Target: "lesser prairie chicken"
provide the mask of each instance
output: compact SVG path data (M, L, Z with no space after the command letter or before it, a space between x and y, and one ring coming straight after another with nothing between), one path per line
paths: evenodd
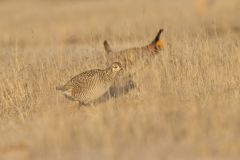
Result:
M119 73L122 69L122 65L118 62L114 62L108 68L101 70L103 69L95 69L83 72L78 75L77 75L70 80L65 85L56 87L57 90L63 91L64 95L68 98L75 101L79 101L79 105L84 105L89 104L101 96L108 91L109 88L113 83Z

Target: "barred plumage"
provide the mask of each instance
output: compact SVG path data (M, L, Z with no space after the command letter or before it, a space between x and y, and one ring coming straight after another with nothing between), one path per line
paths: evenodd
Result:
M65 96L70 99L75 101L79 101L82 104L86 104L90 103L95 100L106 92L107 92L109 88L112 84L116 78L118 74L122 69L122 67L120 63L119 62L115 62L111 64L111 66L103 70L99 69L97 69L86 71L74 77L64 85L62 86L56 87L57 90L59 90L63 91Z

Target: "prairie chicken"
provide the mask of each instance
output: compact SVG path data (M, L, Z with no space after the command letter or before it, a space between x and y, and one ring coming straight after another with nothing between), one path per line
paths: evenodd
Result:
M118 62L115 62L111 64L111 66L103 70L99 69L95 69L83 72L78 75L74 77L64 85L62 86L56 87L57 90L63 91L64 95L68 98L75 101L79 101L79 104L82 105L90 104L91 103L98 98L108 91L109 88L117 77L122 69L122 65Z
M108 65L114 61L119 61L123 66L124 70L128 70L129 71L135 68L139 61L143 61L143 60L156 54L164 48L163 42L161 41L160 37L163 31L163 29L160 29L153 41L149 44L145 46L141 47L135 47L123 50L117 51L114 52L111 48L107 40L104 41L104 48L107 54L106 61L107 59L107 65Z
M164 47L163 43L160 38L163 31L163 29L160 29L153 41L149 44L145 46L141 47L135 47L127 49L114 52L107 41L105 39L104 43L104 47L106 52L106 59L107 65L114 61L119 61L123 66L125 73L124 75L111 86L110 91L111 96L115 96L119 94L123 94L127 92L136 87L136 83L134 82L133 77L142 67L145 67L145 64L149 62L154 55L155 55L161 51Z

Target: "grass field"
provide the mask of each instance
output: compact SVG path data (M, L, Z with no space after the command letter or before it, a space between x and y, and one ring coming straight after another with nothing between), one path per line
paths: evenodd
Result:
M75 160L79 159L90 160L117 160L121 159L166 160L214 159L221 160L240 159L240 23L239 19L240 11L240 2L236 0L219 0L205 5L199 4L192 0L134 0L130 1L126 0L119 1L109 0L50 0L0 0L0 7L0 102L0 160L12 160L16 159L25 160ZM77 104L68 100L60 93L55 90L55 86L63 84L73 76L88 69L99 68L105 68L103 42L106 38L115 50L148 44L154 37L160 28L165 28L162 38L165 44L165 49L152 60L152 65L143 69L137 75L137 81L141 88L141 92L134 90L128 94L92 107L84 107L79 109Z

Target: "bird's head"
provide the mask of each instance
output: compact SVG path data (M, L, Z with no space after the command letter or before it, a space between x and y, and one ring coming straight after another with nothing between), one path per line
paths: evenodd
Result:
M121 64L122 63L116 62L115 62L111 64L111 68L112 72L116 72L115 73L120 71L124 69L123 68Z

